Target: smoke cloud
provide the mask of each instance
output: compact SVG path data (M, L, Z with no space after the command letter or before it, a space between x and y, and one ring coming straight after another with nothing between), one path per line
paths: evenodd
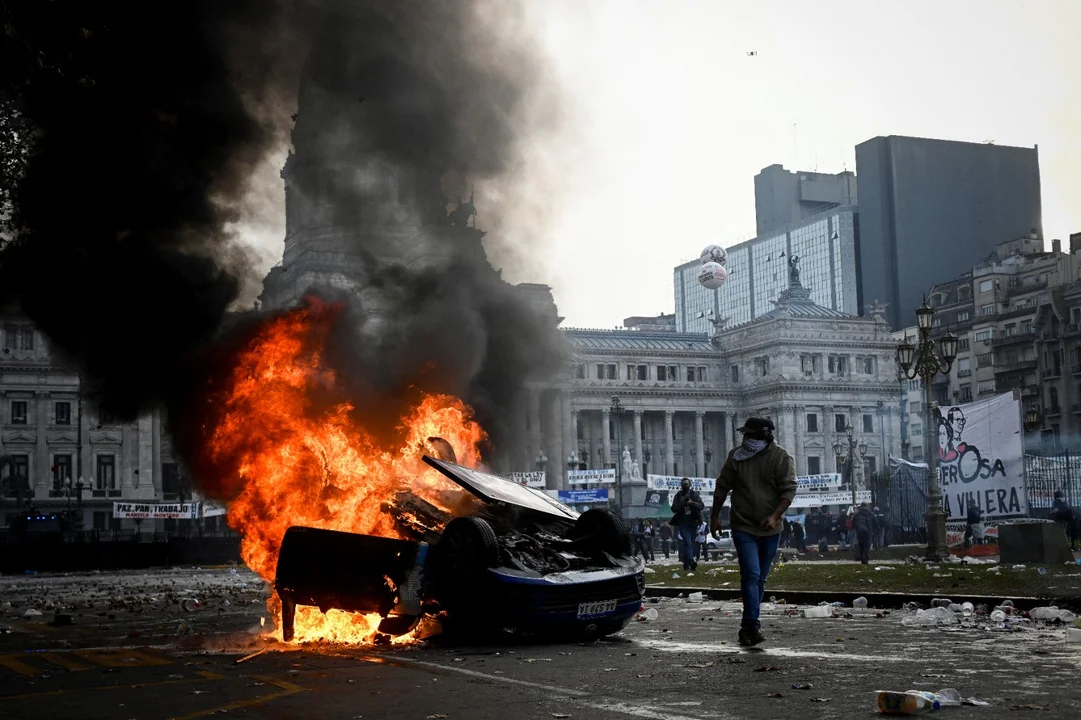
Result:
M520 172L539 97L547 104L541 125L558 122L557 92L538 69L544 64L522 33L526 19L511 3L402 0L231 2L186 0L178 3L92 2L28 3L4 12L15 33L5 40L0 93L18 106L36 131L32 160L14 193L18 236L0 252L0 290L48 335L52 349L76 364L107 410L126 418L164 403L175 429L198 417L201 388L228 363L230 351L265 314L310 290L347 303L329 358L369 423L391 422L397 409L419 390L451 392L473 405L497 449L517 444L506 418L518 409L525 385L556 372L564 352L553 318L544 318L524 295L502 282L489 265L468 207L446 217L477 186L483 196ZM268 281L263 312L227 315L242 294L262 281L251 249L237 233L252 189L253 170L288 139L293 145L284 173L289 211L285 260ZM189 456L198 452L198 434L189 422L181 444ZM506 231L512 210L503 207L491 219Z

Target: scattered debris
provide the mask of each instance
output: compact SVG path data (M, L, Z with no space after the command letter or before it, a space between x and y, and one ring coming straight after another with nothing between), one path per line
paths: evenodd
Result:
M819 697L821 698L813 698L812 697L811 702L818 703L827 703L831 701L831 698L823 698Z
M767 694L767 697L774 698L783 698L784 694L773 692Z
M780 671L783 669L778 666L761 666L763 667L756 668L753 672L767 672Z
M33 618L40 617L44 614L39 610L32 608L28 608L23 614L23 618Z
M791 689L800 690L809 690L813 688L813 685L810 683L806 683L802 684L793 684Z

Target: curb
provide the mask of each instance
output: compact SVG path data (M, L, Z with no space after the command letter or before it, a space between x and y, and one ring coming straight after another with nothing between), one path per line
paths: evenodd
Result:
M926 608L930 606L932 598L947 597L955 603L971 602L975 605L986 604L991 607L1001 604L1003 600L1011 600L1017 610L1025 611L1048 604L1049 600L1045 598L1018 596L1001 596L963 595L944 593L933 595L897 593L798 591L772 590L767 588L766 595L784 599L789 605L817 605L822 602L843 602L847 608L852 606L852 601L859 597L867 598L869 608L886 609L900 609L904 603L915 602ZM674 597L700 591L708 599L735 601L741 599L739 590L692 587L652 587L646 586L645 597ZM1070 607L1065 600L1059 600L1059 607Z

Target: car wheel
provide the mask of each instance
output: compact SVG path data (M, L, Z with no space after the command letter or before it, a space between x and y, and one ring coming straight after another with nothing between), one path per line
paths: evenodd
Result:
M610 510L602 508L593 508L581 514L575 523L575 536L588 544L594 550L616 556L625 556L632 553L630 533L624 521L615 513Z
M497 537L488 522L481 518L473 517L454 518L446 525L434 550L433 558L440 572L456 574L472 575L497 565L499 560L499 547Z
M461 618L477 611L470 599L483 593L482 573L489 568L497 566L499 561L499 549L497 537L489 524L484 519L473 517L454 518L446 525L438 542L434 547L428 565L428 586L441 607Z

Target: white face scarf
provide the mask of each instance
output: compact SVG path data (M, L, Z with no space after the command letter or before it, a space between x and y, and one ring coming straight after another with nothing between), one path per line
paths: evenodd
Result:
M768 443L765 440L755 439L744 437L741 446L737 449L733 455L733 459L740 461L748 459L756 455L763 450L764 450Z

